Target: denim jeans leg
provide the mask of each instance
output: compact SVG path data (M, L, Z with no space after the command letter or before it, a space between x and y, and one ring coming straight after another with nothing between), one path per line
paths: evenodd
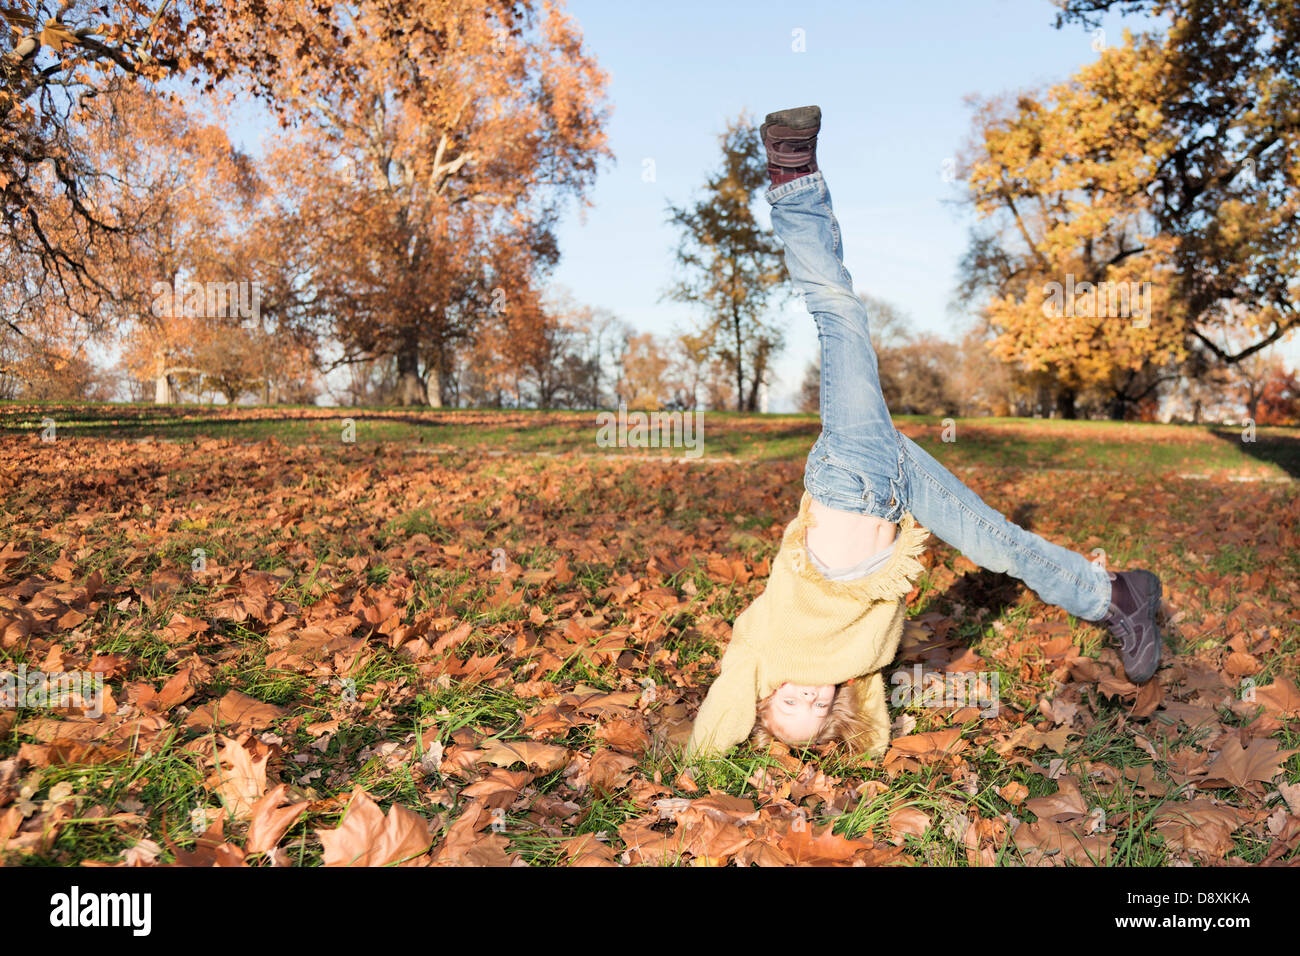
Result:
M904 456L906 487L910 509L919 523L982 568L1010 574L1025 583L1046 603L1057 605L1084 621L1098 621L1109 608L1111 588L1106 570L1071 550L1054 544L1016 525L983 501L931 455L900 433Z
M822 431L809 456L805 472L805 488L814 499L829 507L899 521L906 505L900 490L903 462L902 447L881 391L877 360L870 338L867 309L853 290L852 278L844 265L841 235L823 174L819 171L766 190L774 229L784 246L784 257L792 281L816 321L821 349L820 411Z

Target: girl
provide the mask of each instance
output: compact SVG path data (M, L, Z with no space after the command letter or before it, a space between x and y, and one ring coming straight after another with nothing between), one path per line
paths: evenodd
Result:
M889 742L889 721L881 672L895 656L905 617L905 598L923 569L918 558L931 531L982 568L1015 575L1046 601L1083 620L1105 625L1119 645L1125 671L1135 684L1149 680L1160 662L1161 638L1155 622L1162 586L1150 570L1111 572L1018 526L990 507L926 452L895 429L883 397L865 308L844 265L840 230L816 155L821 108L810 106L769 114L761 128L772 186L765 193L791 278L817 323L821 350L821 433L808 456L799 514L787 527L764 592L738 616L717 677L700 708L686 748L687 758L719 754L750 736L760 745L773 737L800 746L841 739L853 752L880 754Z

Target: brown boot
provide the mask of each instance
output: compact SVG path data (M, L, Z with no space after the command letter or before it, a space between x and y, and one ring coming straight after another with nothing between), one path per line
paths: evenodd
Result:
M767 154L768 170L772 185L775 186L817 171L816 143L821 121L820 106L813 105L769 113L760 128L760 134Z
M1107 613L1098 623L1108 628L1119 647L1124 669L1129 680L1136 684L1143 683L1155 673L1161 658L1162 639L1156 620L1162 592L1161 584L1157 576L1148 570L1143 569L1133 571L1109 572L1112 585L1111 603Z

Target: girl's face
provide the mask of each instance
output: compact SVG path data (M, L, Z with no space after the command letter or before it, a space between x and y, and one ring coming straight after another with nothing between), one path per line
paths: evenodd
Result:
M778 688L771 701L768 718L768 729L774 736L789 744L806 744L815 738L829 715L836 691L835 685L808 686L785 683Z

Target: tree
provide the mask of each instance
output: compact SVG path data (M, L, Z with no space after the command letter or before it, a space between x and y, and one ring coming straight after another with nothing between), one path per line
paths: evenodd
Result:
M143 88L127 86L103 96L81 135L103 178L95 198L101 217L124 225L117 236L100 244L97 272L110 294L100 312L113 318L113 331L135 376L155 380L155 403L169 403L176 398L176 377L202 375L199 349L220 357L229 375L229 353L221 355L212 343L226 335L235 335L262 306L259 286L235 251L241 248L240 226L255 236L257 229L248 227L261 186L248 157L233 148L223 129L190 115L185 109Z
M258 337L247 329L223 329L220 334L210 335L195 350L195 363L202 371L203 384L216 390L225 397L227 404L236 404L241 396L255 391L262 385L263 379L259 353L266 345Z
M607 400L606 382L613 382L617 376L617 359L621 352L620 341L626 341L629 329L628 324L608 308L580 306L574 321L579 337L579 344L575 356L578 368L584 373L572 386L575 400L579 407L594 409L604 407Z
M820 411L820 357L807 364L800 387L797 404L798 410L805 413L816 413Z
M882 391L892 412L903 414L1004 415L1025 410L1025 390L1015 382L1011 368L992 355L986 332L977 326L968 330L958 342L930 333L915 333L907 316L890 302L859 292L867 310L873 347L876 351ZM817 412L820 408L820 357L807 365L797 400L800 411Z
M88 353L89 336L60 318L29 328L21 334L6 326L0 326L0 398L33 401L102 401L111 399L113 389L107 377L98 369Z
M662 407L673 388L669 379L673 364L668 341L648 333L634 335L629 341L629 347L623 359L623 377L624 401L628 407L650 409Z
M999 357L1027 372L1043 372L1055 384L1057 411L1065 417L1076 417L1079 398L1084 391L1115 389L1123 403L1139 400L1145 392L1132 388L1136 373L1183 358L1183 329L1178 318L1178 303L1169 296L1173 238L1161 235L1141 188L1150 163L1143 145L1154 149L1160 114L1149 105L1151 66L1128 38L1126 47L1108 49L1097 62L1084 67L1071 82L1054 86L1041 96L1022 95L1013 100L989 100L978 105L972 157L964 162L969 200L984 220L962 263L963 282L972 292L986 294L980 315L996 333L994 348Z
M1204 350L1222 364L1233 364L1277 341L1299 322L1291 279L1300 263L1300 232L1293 228L1300 126L1300 96L1295 83L1300 16L1294 5L1253 0L1208 4L1193 0L1064 0L1058 26L1074 20L1095 27L1098 14L1115 8L1167 17L1169 30L1125 35L1063 85L978 107L973 158L967 165L971 201L992 229L974 234L963 271L970 290L989 294L983 311L999 332L997 349L1027 372L1045 372L1056 384L1059 409L1068 416L1087 389L1108 394L1109 413L1116 418L1178 376L1192 349ZM1096 310L1094 292L1122 290L1132 282L1151 293L1136 323L1127 308ZM1046 288L1054 283L1083 292L1056 298L1056 311L1043 314ZM1225 343L1231 332L1249 332L1238 347Z
M457 349L469 347L480 324L499 314L534 308L539 280L559 260L554 228L566 197L584 198L600 160L611 155L605 145L603 100L606 78L583 48L580 31L554 4L497 0L403 0L380 8L365 3L328 6L331 30L311 46L312 83L288 86L287 109L302 125L302 141L283 151L280 167L295 180L304 232L314 240L312 272L331 334L343 345L345 363L395 357L402 403L442 403Z
M1031 414L1031 390L1021 376L1017 376L1013 367L997 358L990 346L992 338L987 327L977 322L964 333L958 344L958 363L952 374L952 391L957 401L959 414L963 416L986 415L1002 416Z
M1163 234L1173 238L1178 300L1185 305L1186 333L1224 364L1232 364L1274 344L1300 324L1293 279L1300 264L1300 231L1294 228L1300 186L1294 173L1300 160L1300 43L1300 6L1272 0L1059 0L1058 27L1070 21L1094 27L1100 15L1114 8L1167 20L1167 34L1149 33L1133 44L1149 68L1149 100L1159 106L1159 133L1147 154L1151 161L1140 187L1152 200L1150 209ZM1226 344L1222 335L1245 330L1251 334Z
M313 53L336 24L322 21L320 5L282 0L159 0L156 8L141 2L98 4L64 1L29 5L35 9L0 7L0 72L0 258L11 281L20 276L28 296L59 297L64 308L94 332L106 317L100 306L113 303L115 288L100 274L94 250L125 237L131 225L108 214L96 195L105 180L84 135L90 115L110 92L124 87L155 90L165 81L187 73L208 92L242 84L275 105L277 92L288 88L288 78L298 83L319 63ZM30 313L0 316L20 335Z
M1269 363L1268 370L1261 389L1256 412L1252 416L1259 424L1290 425L1300 424L1300 378L1295 370L1288 369L1282 360L1278 358Z
M774 236L760 227L753 213L754 192L767 186L768 180L760 138L752 122L744 115L729 123L720 138L723 156L720 169L707 178L702 200L686 207L669 206L669 222L682 230L675 260L684 274L664 295L674 300L701 306L707 315L701 330L709 352L726 363L732 372L737 410L756 410L758 394L773 361L785 345L783 331L762 318L771 297L786 276L781 250Z

